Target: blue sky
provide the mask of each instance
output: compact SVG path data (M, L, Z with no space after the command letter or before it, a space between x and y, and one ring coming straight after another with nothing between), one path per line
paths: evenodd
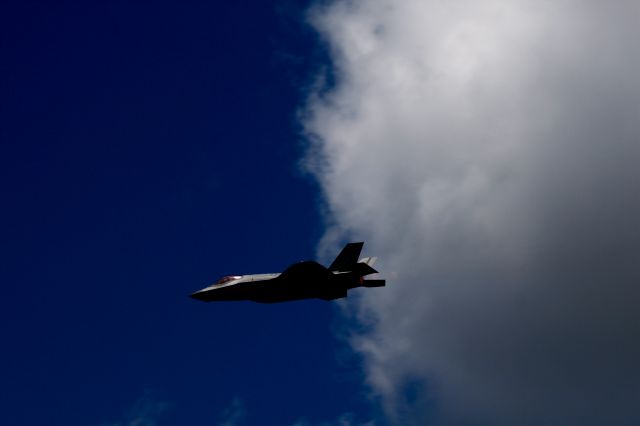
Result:
M203 304L186 296L225 274L275 272L295 261L313 258L323 231L317 185L299 169L305 146L296 115L324 58L314 34L303 21L306 2L73 2L4 1L0 14L2 53L0 61L0 173L1 177L0 280L2 284L0 374L0 423L7 425L127 425L143 418L161 425L212 425L242 411L240 424L255 425L332 421L348 413L366 420L369 411L358 360L336 336L343 327L331 302L311 301L265 306L251 303Z

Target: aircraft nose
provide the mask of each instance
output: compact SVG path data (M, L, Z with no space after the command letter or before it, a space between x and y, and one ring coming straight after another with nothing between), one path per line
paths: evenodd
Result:
M190 297L197 300L205 301L205 292L201 291L197 291L188 296Z

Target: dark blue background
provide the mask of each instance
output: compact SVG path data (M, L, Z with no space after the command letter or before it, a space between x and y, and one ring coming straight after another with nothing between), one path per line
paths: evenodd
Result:
M206 304L189 299L187 295L226 274L276 272L293 262L314 257L314 247L322 232L317 188L298 166L305 149L296 116L324 55L312 31L303 23L307 2L257 1L211 2L48 2L20 1L0 6L0 221L0 333L0 422L4 425L81 425L125 423L141 399L169 407L156 418L159 425L212 425L237 397L247 412L245 424L293 424L296 420L331 421L346 412L367 416L358 364L344 343L334 337L343 328L332 304L317 300L275 305L246 303Z

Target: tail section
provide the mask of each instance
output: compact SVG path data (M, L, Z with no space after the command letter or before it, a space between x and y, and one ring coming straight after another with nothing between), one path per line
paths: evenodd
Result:
M356 276L361 277L379 272L367 264L362 262L358 262L358 263L352 266L351 268L351 272L353 272Z
M364 243L362 242L348 243L328 268L333 273L342 276L347 280L345 283L347 289L351 289L357 287L382 287L386 284L385 280L379 279L365 280L363 277L379 272L372 266L378 258L372 257L368 257L358 260Z
M359 258L364 242L348 243L336 258L329 267L328 269L333 272L351 271L358 262L358 258Z
M377 260L377 257L367 257L362 259L361 260L360 258L359 263L364 263L371 267L373 267L373 266Z

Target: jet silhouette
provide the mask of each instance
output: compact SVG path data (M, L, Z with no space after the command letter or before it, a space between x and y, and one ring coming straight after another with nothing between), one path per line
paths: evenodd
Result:
M348 243L328 268L314 261L306 261L293 264L281 273L225 276L214 284L196 292L189 296L195 299L205 301L241 301L245 300L263 303L271 303L318 298L326 301L347 297L347 291L357 287L385 287L385 280L376 279L366 280L362 277L378 272L372 266L377 258L368 257L358 261L364 242Z

